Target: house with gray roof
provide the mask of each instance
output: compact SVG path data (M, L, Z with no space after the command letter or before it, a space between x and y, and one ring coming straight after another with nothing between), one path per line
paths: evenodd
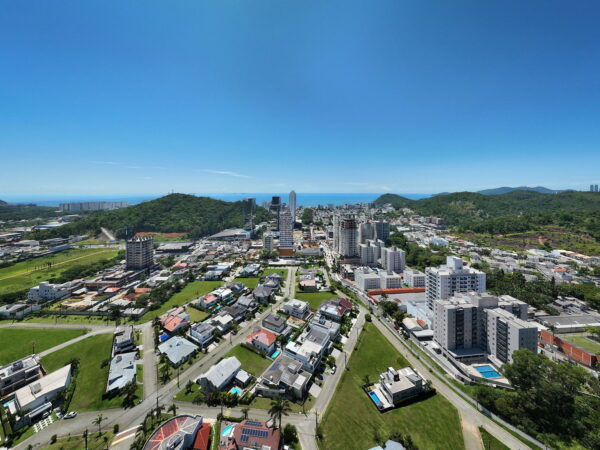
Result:
M258 310L258 305L255 299L249 296L244 295L240 297L239 298L235 304L237 306L243 307L244 308L248 311L252 313L256 312L257 308Z
M198 322L200 323L195 323L188 329L187 334L188 338L198 345L202 348L206 348L214 339L214 331L217 329L209 323L205 322Z
M256 388L257 394L270 398L279 397L284 397L292 399L303 399L306 394L308 385L312 375L302 368L302 363L293 358L283 355L275 360L271 366L266 370L260 378Z
M135 352L131 352L127 353L119 354L113 357L110 364L108 380L106 390L107 393L120 391L129 383L134 381L136 375Z
M186 339L179 336L175 336L159 345L158 349L160 353L165 354L168 359L173 366L177 367L184 363L189 359L197 352L198 348L196 345Z
M271 331L277 334L286 336L291 333L291 328L287 324L287 320L283 317L277 314L270 314L262 320L262 327Z
M235 357L228 357L215 364L206 372L199 377L196 382L209 391L224 389L228 384L232 382L241 368L241 362Z
M261 284L259 284L252 292L253 297L260 303L268 303L273 299L274 295L274 291L273 289Z

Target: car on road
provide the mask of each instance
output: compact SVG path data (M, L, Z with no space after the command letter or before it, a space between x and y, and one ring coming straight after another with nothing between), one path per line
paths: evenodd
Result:
M72 411L68 413L64 416L64 419L71 419L76 417L78 412Z

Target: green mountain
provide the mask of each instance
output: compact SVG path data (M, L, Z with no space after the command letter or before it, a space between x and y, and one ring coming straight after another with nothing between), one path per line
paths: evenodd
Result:
M57 207L46 207L29 204L9 204L3 201L0 201L0 220L29 220L37 218L49 218L58 216Z
M193 237L201 237L215 233L225 228L243 226L244 216L244 201L228 202L205 197L200 197L184 194L171 194L163 197L118 210L92 213L81 219L59 228L38 233L47 236L67 236L73 234L98 234L102 226L114 231L117 237L124 237L128 228L130 233L143 232L169 232L186 233ZM263 208L257 207L256 217L258 222L270 219L270 213Z
M533 187L522 186L518 187L501 187L492 189L488 189L477 191L477 193L488 195L497 195L519 190L522 191L532 191L544 194L553 194L561 191L555 190L549 189L545 187L539 186Z

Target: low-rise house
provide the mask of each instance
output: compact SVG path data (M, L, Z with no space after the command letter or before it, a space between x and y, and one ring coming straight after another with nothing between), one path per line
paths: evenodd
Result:
M236 357L228 357L215 364L195 381L208 391L222 390L233 381L236 375L241 370L241 364Z
M0 317L7 319L21 319L30 313L40 310L42 306L38 304L33 304L17 303L15 304L8 304L0 306Z
M261 266L258 264L249 264L241 270L239 276L243 278L256 277L258 276L261 270Z
M245 319L247 312L245 308L240 305L235 304L233 305L224 307L220 313L223 314L227 314L231 316L237 323L241 322Z
M224 334L230 330L235 322L234 318L230 315L222 312L210 318L210 324L214 326L221 334Z
M379 409L387 409L398 405L400 401L424 392L427 388L427 384L424 378L411 367L407 367L396 370L389 366L386 372L379 375L379 382L374 384L370 396Z
M318 314L309 322L308 327L310 329L314 329L328 334L331 341L337 341L340 335L340 328L341 328L339 323L326 318L326 317Z
M291 299L283 304L283 308L284 312L294 317L301 319L305 319L310 313L309 305L308 302L303 301L295 299Z
M235 304L236 305L246 309L247 312L254 313L258 310L258 305L255 299L249 296L241 296L237 301Z
M302 291L307 292L317 292L318 290L317 282L315 278L308 278L304 279L299 280L299 286Z
M219 297L211 293L197 299L192 302L194 305L199 307L200 309L207 310L217 305L219 301Z
M38 357L35 355L30 355L11 363L0 367L0 398L15 391L20 388L33 382L42 376L42 372Z
M127 353L133 351L135 348L134 336L135 338L134 330L133 326L126 327L119 327L115 333L113 344L113 354Z
M287 324L287 322L285 318L277 314L270 314L262 320L262 327L271 331L277 334L287 336L291 332L291 328Z
M160 317L161 324L163 329L171 334L176 333L181 330L186 328L189 324L190 315L186 312L184 307L177 307L168 311L165 315Z
M205 349L214 339L214 331L217 329L209 323L205 322L200 322L192 325L187 332L188 338L198 345L200 348Z
M219 450L280 450L282 447L281 433L279 429L274 429L270 427L265 423L252 420L243 420L242 422L233 425L233 428L229 434L222 437L219 446Z
M211 292L213 293L212 294L217 296L221 301L226 302L232 299L233 297L233 292L232 290L225 287L221 287Z
M268 303L273 300L274 296L274 290L260 283L252 292L253 297L260 303Z
M275 350L277 339L277 335L270 331L262 328L246 337L246 344L250 345L270 356Z
M198 347L194 344L186 339L179 336L175 336L160 344L158 347L159 352L165 354L167 358L173 366L177 367L184 363L196 354Z
M247 290L247 288L243 283L239 282L233 282L226 285L232 291L234 295L239 295L245 293Z
M273 363L262 375L256 387L257 394L270 398L279 397L286 397L294 400L299 399L304 399L306 394L308 385L312 374L302 369L302 363L295 359L285 355L283 355L277 359Z
M315 371L321 362L324 355L329 352L330 344L329 334L316 329L310 329L301 334L296 341L289 342L284 349L284 354L297 360L302 363L303 369L311 373Z
M274 292L279 290L280 288L280 280L279 280L275 278L270 278L268 276L262 284L265 287L272 289Z
M342 298L337 298L329 300L322 303L319 309L319 314L337 322L342 322L344 315L349 314L352 310L352 304L349 300Z
M128 384L135 381L136 371L136 366L135 361L136 353L131 352L116 355L111 360L106 391L108 393L121 391Z

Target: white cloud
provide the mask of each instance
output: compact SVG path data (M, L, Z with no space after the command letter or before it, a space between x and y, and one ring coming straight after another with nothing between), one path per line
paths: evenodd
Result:
M241 178L252 178L254 177L250 176L231 171L219 170L215 170L205 169L204 171L209 173L234 177Z

